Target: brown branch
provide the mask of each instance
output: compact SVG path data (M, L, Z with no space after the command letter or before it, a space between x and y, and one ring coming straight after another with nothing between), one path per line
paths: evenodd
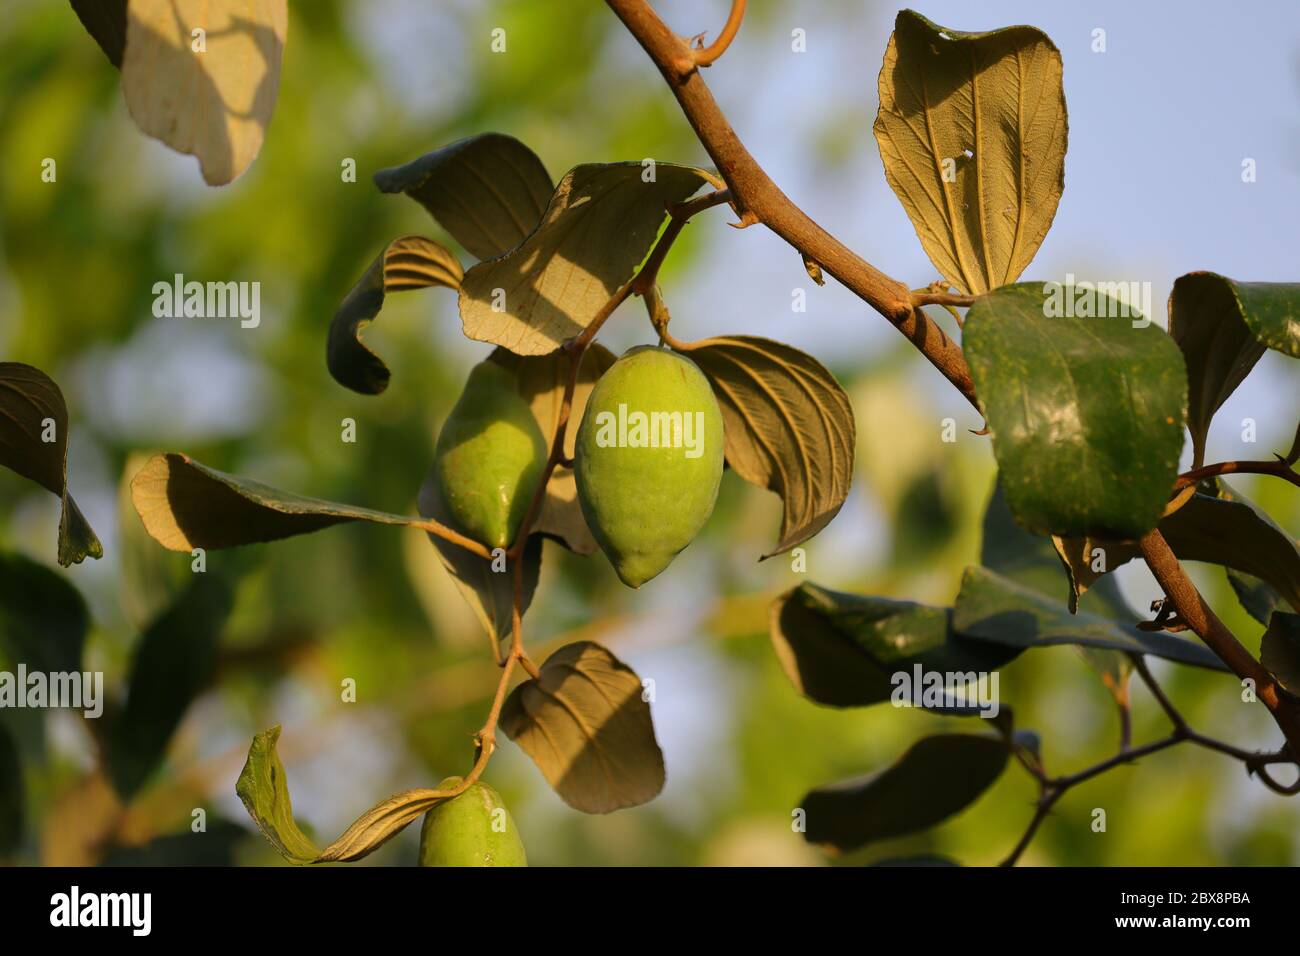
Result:
M1292 752L1300 754L1300 712L1294 699L1287 697L1281 690L1273 677L1245 648L1205 602L1158 529L1153 529L1140 539L1140 547L1144 558L1183 622L1200 637L1239 678L1252 680L1257 696L1269 710L1285 736Z
M608 5L655 63L696 134L730 189L734 205L743 221L754 220L762 223L808 259L812 260L896 326L974 406L978 408L970 373L961 348L913 302L909 287L876 269L823 229L782 192L743 145L719 107L697 69L683 74L679 64L694 57L687 41L670 31L645 0L607 0Z
M1278 477L1300 488L1300 475L1282 457L1272 461L1227 461L1204 466L1179 475L1175 485L1175 490L1193 486L1207 478L1236 473L1270 475Z

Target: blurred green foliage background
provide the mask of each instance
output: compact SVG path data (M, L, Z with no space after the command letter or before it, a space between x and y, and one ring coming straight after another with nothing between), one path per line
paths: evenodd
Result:
M119 694L138 630L188 575L188 558L154 546L118 493L142 452L180 449L215 467L323 498L411 514L438 430L470 365L489 349L461 338L453 294L436 290L392 297L366 340L393 368L392 386L377 399L348 393L324 369L325 330L335 307L389 238L417 231L445 240L416 203L377 192L370 174L472 133L500 129L530 144L556 178L575 163L635 159L708 162L655 71L602 4L585 0L294 2L279 101L261 156L230 188L204 188L194 162L140 136L126 113L114 71L62 1L10 0L0 30L0 357L41 367L63 386L72 416L71 487L105 544L106 558L64 572L88 598L96 624L85 658ZM678 337L757 331L806 348L832 367L853 398L859 433L857 485L838 520L808 547L807 576L792 572L788 557L755 563L776 537L780 502L729 474L707 532L643 592L624 590L602 557L582 560L548 543L540 592L524 624L534 653L583 636L603 640L656 686L655 721L669 770L666 791L649 806L588 818L563 805L523 754L503 743L486 776L510 804L534 864L855 864L926 851L985 865L1007 853L1031 815L1032 783L1016 766L967 813L933 831L832 862L791 830L791 811L810 787L884 766L916 738L956 721L887 707L837 712L799 698L779 668L766 636L770 598L800 582L950 604L964 566L977 561L980 519L995 473L978 418L885 324L841 291L812 287L796 255L759 228L734 233L716 209L688 228L662 278ZM129 808L116 807L96 770L95 744L78 716L0 712L20 740L29 823L16 862L280 862L244 815L233 788L252 734L277 723L298 819L327 841L382 796L464 771L496 677L485 641L421 533L359 524L233 554L210 553L209 565L247 564L224 642L218 683L191 708L162 769ZM892 7L804 3L756 3L733 52L707 76L752 148L831 231L916 287L934 278L882 178L869 123ZM1300 862L1300 802L1268 794L1229 759L1179 747L1070 792L1024 857L1037 864L1283 864ZM1043 736L1048 769L1063 773L1109 755L1119 736L1110 696L1071 648L1024 654L1001 674L1002 699ZM1155 669L1196 728L1246 746L1271 746L1276 732L1261 707L1243 705L1232 679L1155 661ZM180 271L189 279L261 281L263 323L152 318L152 285ZM58 501L7 472L0 473L0 542L52 565ZM1074 22L1021 3L981 11L923 10L951 27L976 30L1025 20L1045 28L1065 49L1068 97L1086 51ZM1269 358L1242 400L1259 421L1261 450L1279 446L1294 424L1297 375ZM1070 233L1046 246L1031 275L1109 267L1105 235ZM1197 569L1209 600L1254 651L1261 629L1238 608L1219 570ZM662 3L663 15L683 33L720 27L726 3ZM1300 507L1283 483L1238 482L1294 534ZM1073 160L1057 229L1105 192ZM1223 267L1207 244L1200 260L1128 262L1126 278ZM651 337L635 302L602 335L616 351ZM1135 740L1165 732L1157 707L1135 687ZM1100 92L1071 101L1071 157L1094 137L1080 121ZM418 826L365 861L412 864ZM1145 572L1128 569L1123 584L1136 608L1157 594ZM788 55L790 25L807 24L814 43L806 60ZM790 314L792 289L807 289L809 314ZM208 833L190 835L191 810L207 809ZM44 157L58 160L58 184L39 181ZM939 442L942 418L957 419L959 441ZM492 28L506 28L507 53L490 51ZM340 442L342 419L357 420L358 442ZM1107 832L1091 831L1092 808L1106 808ZM344 158L356 159L358 182L340 181ZM356 680L357 703L340 701L343 679ZM1267 263L1240 278L1281 279ZM1228 426L1220 458L1240 447ZM1295 193L1296 169L1280 173Z

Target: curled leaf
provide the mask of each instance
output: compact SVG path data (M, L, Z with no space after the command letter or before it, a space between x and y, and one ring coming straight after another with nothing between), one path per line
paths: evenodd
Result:
M331 374L340 384L362 394L379 394L387 388L391 373L385 363L360 340L360 331L378 316L388 293L438 286L454 289L459 287L463 271L455 255L438 243L420 236L404 236L393 240L372 263L344 300L331 321L327 345L327 365Z
M853 412L849 400L830 372L814 358L790 346L767 339L750 336L727 336L700 340L682 348L710 379L724 419L726 461L741 478L782 496L784 511L779 542L764 558L783 553L814 536L834 518L845 501L852 480L856 434Z
M602 645L591 642L579 642L560 648L543 664L539 677L520 684L507 699L500 718L500 728L531 757L559 795L573 808L589 813L605 813L647 802L661 791L665 777L663 755L656 740L649 706L639 677Z
M300 829L294 818L286 775L276 749L281 728L277 726L254 736L246 763L237 781L236 792L259 829L286 860L299 865L326 862L346 862L359 859L374 851L439 802L451 795L449 791L418 789L401 792L383 801L358 818L339 838L322 850Z
M1283 612L1274 612L1261 642L1261 663L1289 693L1300 697L1300 615Z
M64 567L81 562L87 557L102 558L102 545L76 504L67 487L68 411L61 391L56 383L40 370L20 363L0 362L0 464L43 487L62 499L58 539L58 561Z

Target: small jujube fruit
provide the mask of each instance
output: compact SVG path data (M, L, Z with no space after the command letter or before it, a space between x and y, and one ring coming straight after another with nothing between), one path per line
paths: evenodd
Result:
M592 533L624 583L635 589L662 572L698 533L714 509L724 463L723 419L708 379L690 359L659 347L643 346L630 350L605 372L591 393L576 439L575 470L580 505Z
M426 814L421 833L420 866L481 867L527 866L525 851L514 822L498 793L486 783L475 782L458 796L436 805ZM462 777L454 776L442 781L438 789L449 789L460 784Z
M453 524L461 531L492 549L509 547L521 527L548 455L545 439L527 403L517 394L511 373L491 361L483 361L472 370L460 398L444 424L436 444L434 467L442 498Z

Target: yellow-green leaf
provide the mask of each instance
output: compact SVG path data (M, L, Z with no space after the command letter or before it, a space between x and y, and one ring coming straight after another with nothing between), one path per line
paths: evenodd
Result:
M1059 51L1045 34L1029 26L1015 26L984 33L966 33L942 28L911 10L899 12L879 77L880 106L874 128L889 183L903 204L930 259L949 283L965 293L979 294L1015 281L1029 264L1051 225L1062 191L1068 128Z
M285 771L276 749L281 729L278 725L255 736L245 765L237 781L236 790L250 816L263 834L287 860L298 865L326 862L345 862L359 859L374 851L439 802L451 796L450 791L423 789L403 791L381 802L358 818L339 838L322 850L303 832L295 821Z
M259 152L275 106L288 23L287 0L129 0L125 53L122 59L122 85L128 109L141 131L180 152L197 156L205 183L224 186L242 174ZM200 42L193 31L202 30L203 50L194 49Z

